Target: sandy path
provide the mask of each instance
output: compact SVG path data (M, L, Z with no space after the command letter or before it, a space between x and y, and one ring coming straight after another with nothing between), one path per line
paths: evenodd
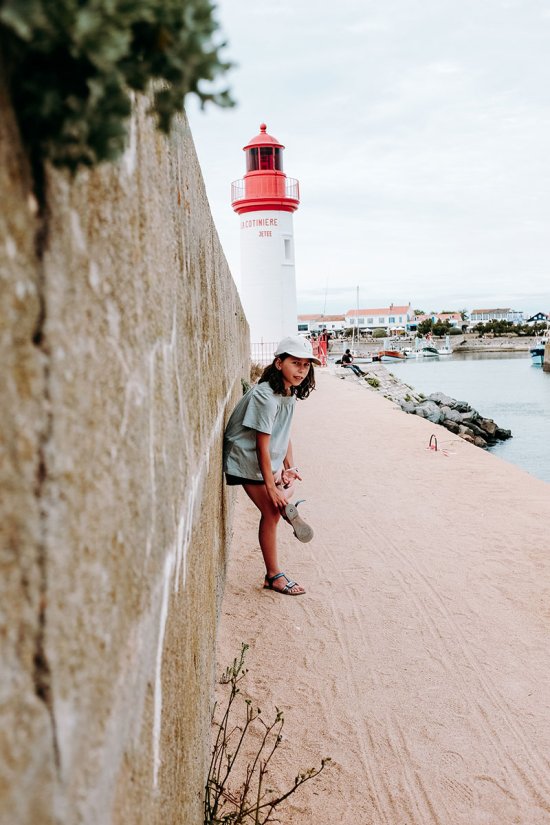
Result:
M218 671L228 665L243 641L249 642L247 690L266 712L274 704L286 710L285 742L277 772L290 779L328 754L335 762L320 778L303 787L282 812L281 822L352 825L498 825L550 823L550 486L416 417L403 414L389 402L351 381L320 373L317 393L297 406L293 435L295 458L305 477L299 493L308 501L300 508L317 533L310 545L299 545L285 524L280 529L283 568L309 590L306 596L291 598L261 590L262 572L255 511L240 491L218 647ZM430 433L436 432L448 454L426 450Z

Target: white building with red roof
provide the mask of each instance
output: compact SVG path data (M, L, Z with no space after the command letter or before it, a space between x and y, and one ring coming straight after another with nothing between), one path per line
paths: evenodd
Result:
M414 319L414 314L410 303L407 305L395 305L390 303L390 307L358 309L350 309L345 313L346 326L360 330L365 330L381 328L393 330L398 329L407 329L407 325Z
M443 313L423 314L415 316L415 323L420 323L426 320L430 320L434 323L444 323L448 321L451 327L459 328L465 323L462 319L460 312L451 312L449 313Z

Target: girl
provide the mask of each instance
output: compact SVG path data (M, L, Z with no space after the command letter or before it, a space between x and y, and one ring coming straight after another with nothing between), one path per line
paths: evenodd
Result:
M310 342L300 336L291 336L282 340L276 349L274 361L265 369L258 383L248 391L238 403L229 420L224 434L224 469L228 485L242 485L246 493L260 511L259 541L266 568L264 587L286 595L302 595L306 590L281 571L277 555L276 531L281 515L292 524L296 537L303 541L309 541L314 533L298 515L296 505L289 504L294 479L302 479L294 465L290 435L290 428L296 400L306 398L315 387L313 363L320 364L318 359L314 358Z

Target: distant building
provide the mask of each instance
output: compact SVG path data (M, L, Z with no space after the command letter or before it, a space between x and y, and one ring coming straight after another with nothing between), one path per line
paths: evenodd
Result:
M346 327L354 327L360 331L366 331L381 328L395 330L399 328L406 330L413 319L414 315L410 304L406 305L396 305L392 304L388 307L369 309L351 309L346 312L345 317Z
M298 316L298 332L304 334L308 334L312 333L316 334L324 330L336 332L343 331L346 327L346 320L344 315L307 314Z
M434 323L444 323L448 321L451 327L460 328L464 322L460 313L456 312L451 313L437 313L418 315L414 317L414 324L418 324L426 320L430 320Z
M525 323L530 324L534 324L540 322L544 322L550 320L550 315L542 312L538 312L526 319Z
M523 323L523 312L506 308L498 308L496 309L474 309L470 314L470 323L471 325L482 322L503 320L518 324Z

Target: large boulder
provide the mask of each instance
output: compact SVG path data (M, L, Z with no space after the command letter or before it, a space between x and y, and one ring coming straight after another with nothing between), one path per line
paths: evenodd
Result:
M462 413L459 412L446 405L441 405L440 410L445 419L455 422L462 422Z
M498 427L492 419L480 418L477 422L478 426L487 433L492 436L494 436Z
M472 409L468 402L455 400L453 404L453 408L459 412L466 413L471 411Z
M441 392L436 392L428 395L428 400L436 403L439 405L443 405L448 407L453 408L454 404L456 403L454 399Z
M448 419L444 419L442 423L444 427L454 434L459 434L459 424L455 421Z
M416 415L418 415L429 420L433 423L439 423L444 417L440 410L438 405L434 402L427 399L417 406L415 410Z
M512 436L511 430L498 427L497 426L495 433L496 438L500 440L505 440L511 438Z
M469 420L466 424L469 430L471 430L476 437L480 437L486 441L489 440L494 442L495 439L479 426L479 421L474 422Z
M472 441L473 443L473 437L474 439L475 435L472 429L468 427L463 424L459 424L459 434L462 435L467 435Z

